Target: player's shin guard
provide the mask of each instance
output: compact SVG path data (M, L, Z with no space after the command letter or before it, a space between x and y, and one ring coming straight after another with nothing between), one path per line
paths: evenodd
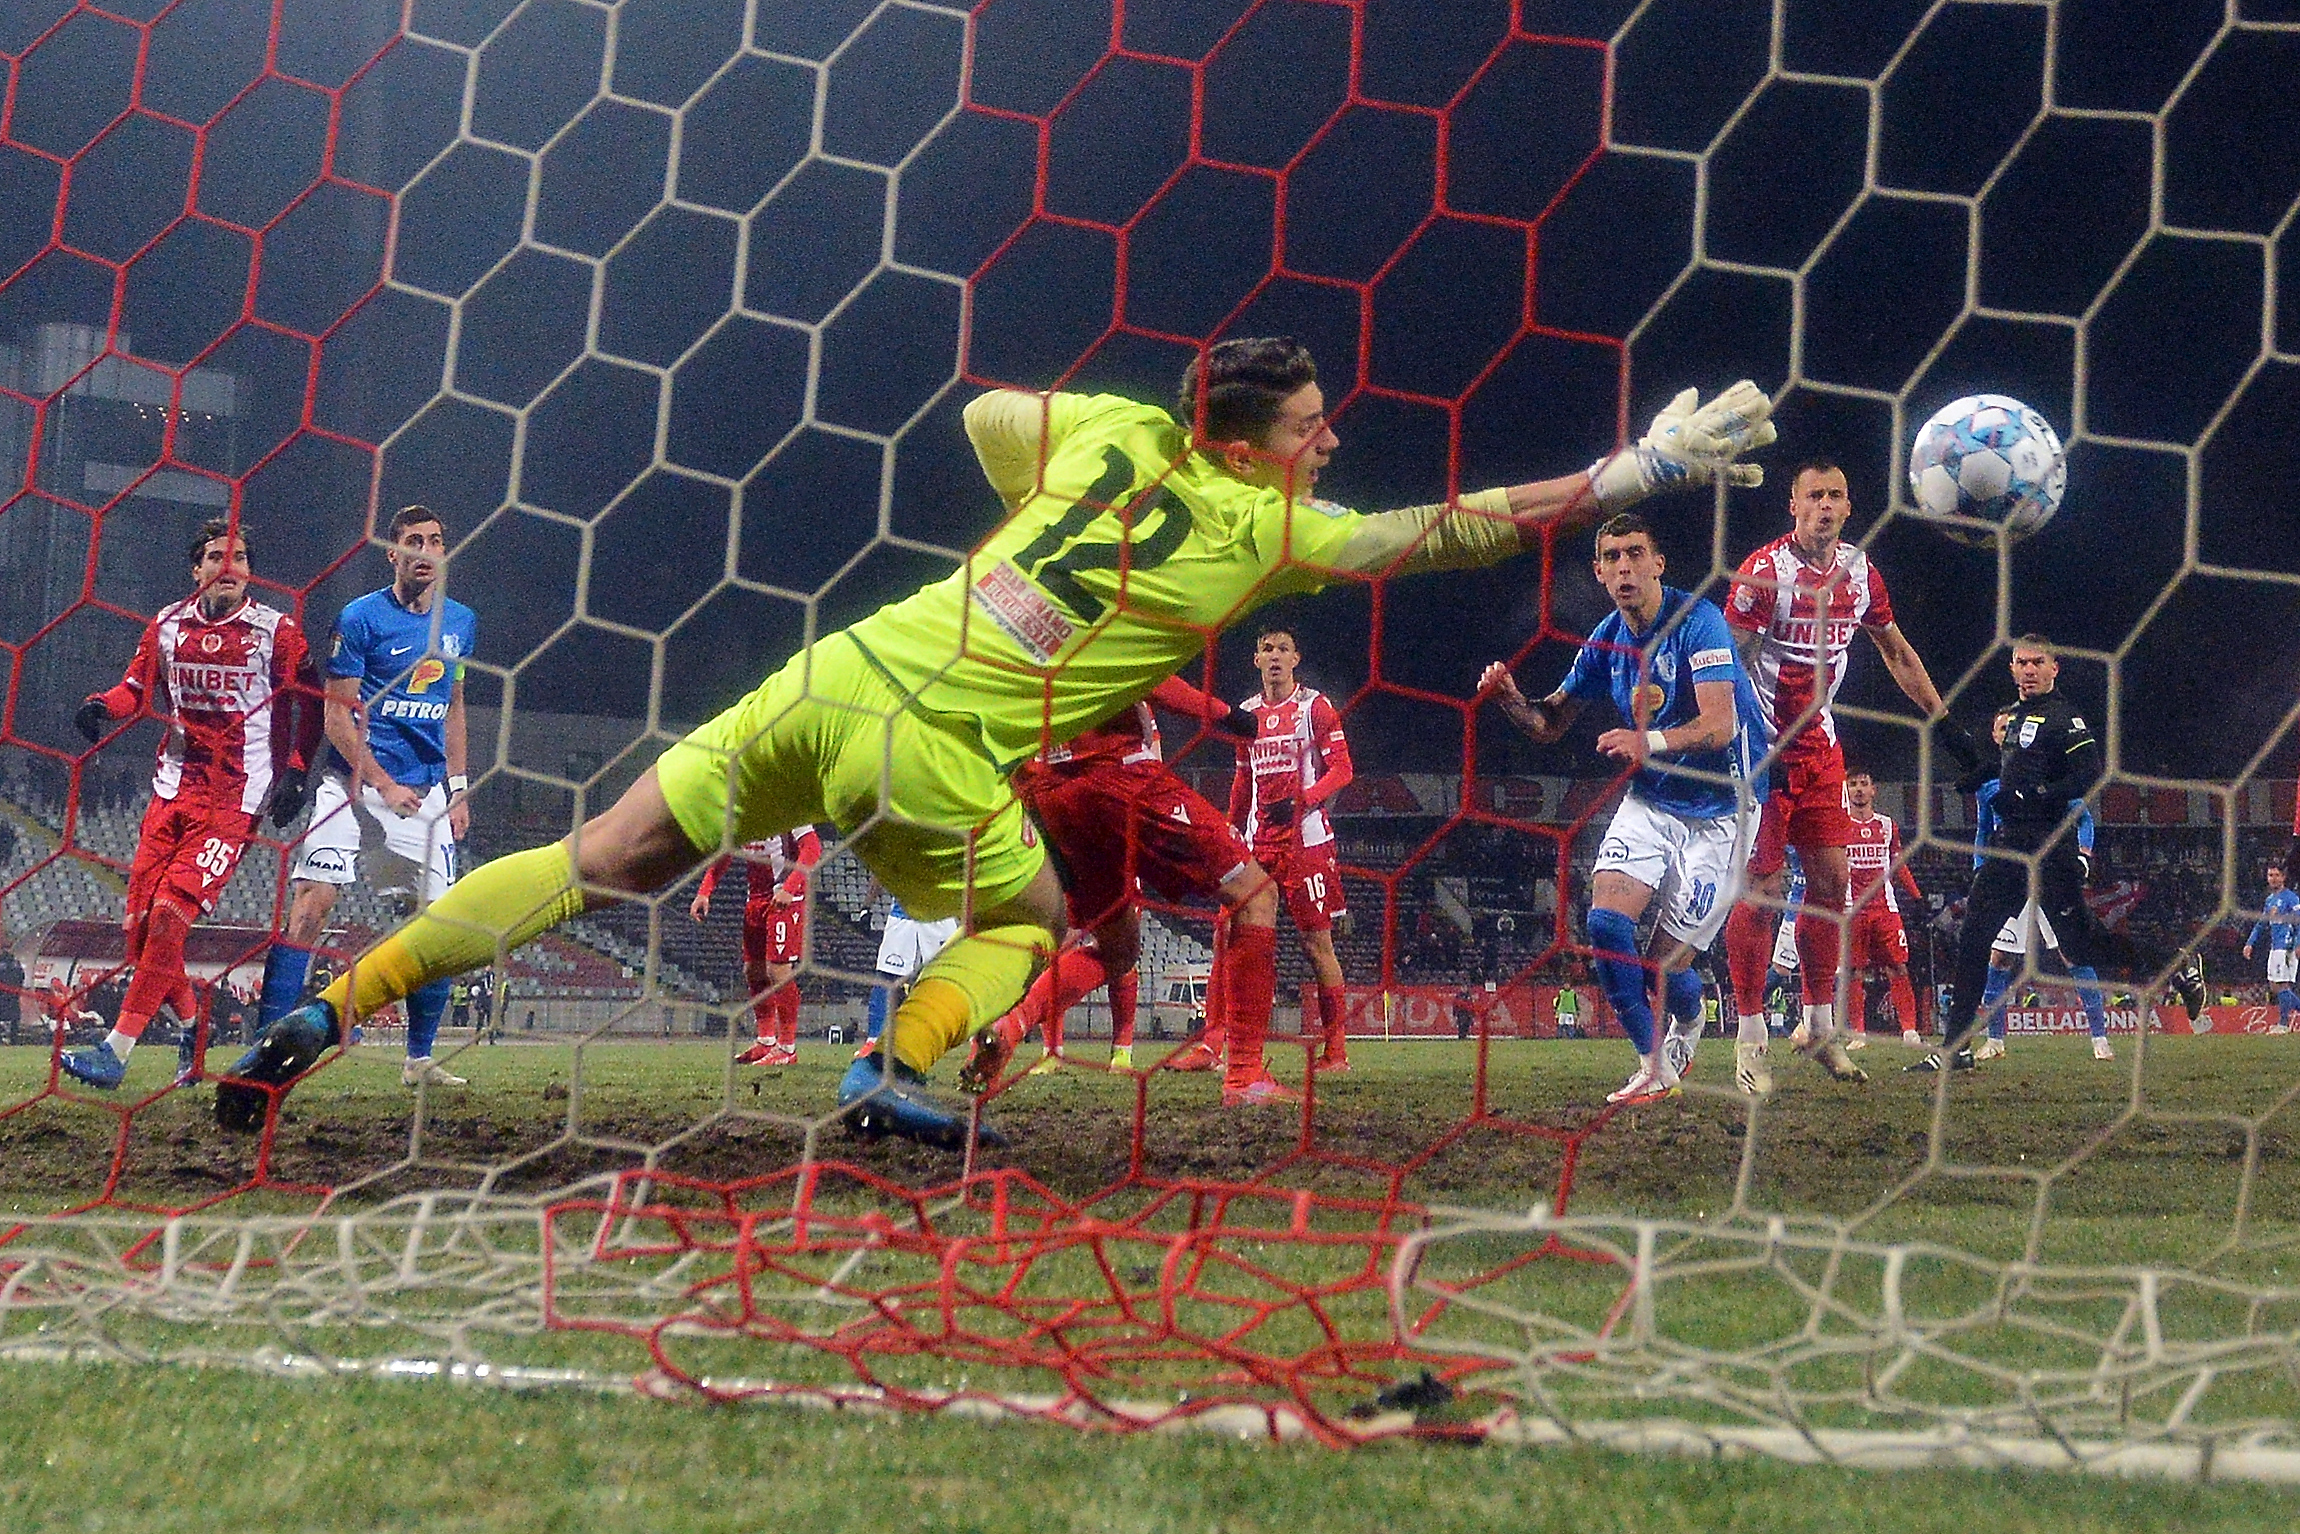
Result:
M1347 995L1345 987L1320 985L1317 991L1322 1024L1322 1058L1329 1063L1338 1062L1346 1058Z
M1205 1024L1202 1037L1203 1046L1219 1059L1226 1052L1229 1029L1227 1000L1230 927L1235 917L1226 912L1214 921L1209 977L1205 1006Z
M922 1076L941 1056L971 1036L985 1022L1002 1016L1019 1000L1050 956L1056 941L1046 928L1027 923L1014 923L959 935L929 962L890 1021L885 1049Z
M1587 915L1587 928L1591 946L1595 950L1594 969L1611 1005L1640 1058L1651 1058L1655 1045L1655 1025L1647 990L1648 970L1636 954L1636 924L1624 913L1594 907Z
M268 1026L297 1007L308 979L312 956L310 949L280 939L274 941L266 954L259 1003L258 1021L261 1026Z
M774 1039L786 1048L795 1047L797 1037L801 999L795 978L775 992L772 998L775 1024ZM762 1033L761 1038L767 1038L768 1034Z
M1767 930L1766 914L1753 903L1745 901L1737 905L1729 915L1724 930L1727 964L1737 1018L1762 1017L1766 1009L1766 983L1772 945L1771 935Z
M163 900L154 904L145 925L144 939L132 980L122 1002L111 1040L115 1053L125 1058L122 1043L132 1046L163 1005L175 1003L187 1023L193 1014L180 999L188 989L184 953L192 922L183 911Z
M1924 1022L1919 1015L1917 999L1913 985L1906 969L1894 971L1890 978L1891 993L1895 1014L1904 1033L1910 1030L1923 1031Z
M2087 1020L2090 1036L2097 1040L2106 1038L2107 1022L2104 991L2100 985L2097 970L2091 965L2076 965L2070 969Z
M1230 936L1221 973L1223 982L1222 1012L1226 1022L1227 1054L1225 1088L1240 1091L1265 1076L1264 1044L1275 999L1276 979L1276 937L1274 927L1238 923Z
M866 1040L875 1041L883 1036L888 1017L892 986L887 984L873 985L868 998L866 1014Z
M1702 1012L1703 990L1701 978L1696 971L1688 969L1671 973L1665 979L1668 1015L1673 1022L1698 1024Z
M1834 1016L1843 931L1838 922L1821 913L1806 911L1796 917L1795 934L1804 1002L1810 1006L1829 1006Z
M441 977L416 988L405 999L407 1027L406 1052L409 1059L428 1059L432 1055L438 1032L451 1000L453 983L450 978Z
M1981 995L1980 1010L1986 1020L1988 1036L2001 1041L2006 1037L2007 1013L2001 1004L2011 982L2012 971L1991 966Z
M418 916L359 957L321 996L346 1023L368 1016L434 980L492 965L498 949L511 951L583 910L583 895L575 880L572 856L563 842L502 857L477 869L451 887Z
M1125 973L1112 977L1109 982L1114 1048L1130 1048L1133 1040L1138 1008L1139 974L1137 969L1129 969Z

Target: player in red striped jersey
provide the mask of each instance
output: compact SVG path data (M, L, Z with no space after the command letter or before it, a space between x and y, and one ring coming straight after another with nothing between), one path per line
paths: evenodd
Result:
M1825 458L1801 465L1791 488L1792 531L1755 551L1738 567L1726 613L1747 668L1774 725L1778 768L1747 869L1747 891L1780 910L1786 849L1798 849L1807 879L1806 899L1795 920L1804 1006L1803 1045L1835 1079L1866 1080L1836 1036L1836 995L1849 886L1846 848L1855 838L1846 802L1844 753L1831 706L1845 674L1854 633L1867 631L1899 688L1939 730L1941 740L1967 768L1980 760L1977 746L1946 718L1946 708L1924 664L1896 624L1882 575L1863 548L1840 538L1852 508L1845 473ZM1746 896L1727 923L1726 946L1737 1011L1736 1084L1753 1096L1771 1089L1762 1011L1768 940L1766 904Z
M1015 773L1014 788L1044 833L1047 846L1063 876L1071 935L1019 1004L976 1046L961 1085L983 1091L1033 1027L1042 1031L1052 1058L1059 1057L1061 1017L1080 999L1107 983L1113 1000L1113 1069L1132 1069L1131 1042L1138 985L1139 889L1171 901L1217 899L1225 909L1217 922L1241 920L1267 928L1275 925L1277 885L1252 855L1231 821L1166 765L1152 703L1229 730L1241 740L1254 723L1251 714L1171 677L1140 702L1065 744L1049 746ZM1248 1021L1253 1046L1235 1056L1224 1100L1234 1106L1294 1098L1261 1068L1258 1044L1267 1026L1269 1003L1264 1002L1258 1028Z
M756 1042L736 1056L738 1064L780 1067L794 1064L800 996L794 973L804 951L807 888L811 871L824 856L819 834L811 826L742 844L739 855L745 865L746 895L742 927L743 967L756 1025ZM689 908L697 923L707 920L717 883L739 854L722 855L706 869Z
M315 687L302 630L293 617L250 597L250 560L244 530L222 517L205 522L190 547L194 594L162 611L148 626L120 684L86 699L74 720L89 742L100 744L118 724L149 714L167 725L156 758L152 792L127 882L125 966L135 970L115 1026L104 1041L65 1052L58 1063L67 1075L107 1091L121 1084L130 1052L154 1016L169 1009L181 1027L192 1027L199 1013L183 954L193 924L213 908L267 809L277 827L291 822L302 806L307 765L320 730Z
M1321 1070L1347 1070L1343 972L1331 938L1336 920L1347 916L1333 828L1324 807L1353 780L1354 772L1339 712L1323 694L1298 682L1296 674L1301 658L1295 635L1283 625L1268 625L1256 636L1255 663L1263 681L1260 693L1241 705L1257 719L1257 732L1231 784L1230 818L1242 827L1256 858L1271 870L1312 966L1318 990L1322 1047L1315 1066ZM1241 1000L1241 988L1224 984L1224 965L1217 961L1214 989L1221 997L1221 1024L1231 1025L1230 1008ZM1226 1039L1234 1054L1238 1036L1232 1027ZM1259 1005L1258 995L1244 1004Z
M1888 980L1904 1044L1920 1045L1925 1024L1908 971L1909 944L1898 897L1921 903L1923 893L1906 861L1897 822L1875 811L1875 782L1868 770L1854 769L1847 773L1846 790L1854 839L1847 849L1852 917L1847 933L1849 947L1848 968L1856 979L1850 995L1852 1032L1848 1048L1860 1048L1867 1038L1865 977L1880 970Z

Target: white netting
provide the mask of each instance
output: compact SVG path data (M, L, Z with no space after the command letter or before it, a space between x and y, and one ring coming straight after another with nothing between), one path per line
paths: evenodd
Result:
M31 980L101 968L141 796L75 757L65 723L181 576L134 553L227 506L265 530L257 568L306 603L314 632L378 576L375 512L420 499L450 515L454 591L482 614L473 730L478 845L493 853L559 836L792 650L951 567L991 524L954 418L973 385L1112 387L1161 401L1200 340L1290 331L1317 347L1347 446L1333 482L1369 505L1564 470L1683 383L1754 376L1778 397L1783 434L1843 458L1908 629L1964 712L1993 699L2010 638L2041 627L2066 644L2070 686L2107 703L2106 870L2176 942L2258 909L2255 869L2288 820L2293 536L2276 469L2300 360L2277 304L2300 175L2289 103L2300 25L2264 6L1639 4L1130 4L539 0L359 7L349 18L219 0L101 9L54 0L0 23L12 94L0 137L0 540L8 653L6 918ZM103 1099L57 1088L46 1048L10 1050L0 1150L23 1159L0 1257L0 1356L75 1352L349 1368L421 1360L521 1381L678 1380L730 1394L1007 1409L1105 1428L1194 1419L1344 1440L1420 1427L1871 1463L1971 1460L2290 1476L2295 1402L2291 1066L2253 1040L2150 1041L2090 1077L2062 1061L1933 1093L1881 1078L1860 1098L1797 1082L1763 1105L1712 1090L1626 1118L1597 1105L1618 1046L1482 1042L1326 1086L1304 1124L1239 1126L1178 1076L1055 1083L999 1169L844 1144L829 1106L886 908L852 854L837 847L816 884L807 1023L840 1039L765 1091L728 1063L750 1025L731 911L690 923L691 886L572 925L508 967L495 1020L532 1048L466 1051L471 1097L417 1102L355 1052L297 1089L294 1124L257 1146L217 1140L191 1092ZM1464 643L1549 666L1595 614L1565 546L1543 571L1395 584L1311 631L1379 792L1343 834L1374 934L1344 956L1403 1018L1420 915L1461 910L1504 974L1548 976L1571 929L1601 783L1583 746L1532 759L1477 734ZM2064 429L2072 481L2061 523L2019 551L1956 549L1909 515L1897 463L1916 421L1981 387L2023 397ZM1970 813L1921 769L1909 713L1866 657L1843 709L1934 882L1960 883ZM217 919L240 929L204 962L244 970L279 917L284 852L252 853ZM1708 579L1782 527L1776 488L1716 502ZM1465 1393L1458 1420L1345 1409L1423 1366ZM1202 920L1152 919L1143 1003L1204 958ZM1493 920L1480 892L1539 864L1544 885ZM352 896L346 945L391 914ZM1439 957L1431 995L1473 977Z

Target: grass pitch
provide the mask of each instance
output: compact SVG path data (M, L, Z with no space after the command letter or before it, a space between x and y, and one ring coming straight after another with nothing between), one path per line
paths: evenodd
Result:
M711 1527L1164 1528L1396 1527L1755 1528L2262 1528L2292 1526L2300 1504L2267 1492L1946 1473L1900 1476L1401 1445L1352 1454L1201 1439L1110 1439L1041 1428L685 1406L570 1392L522 1397L432 1384L292 1383L227 1371L11 1365L0 1510L23 1527ZM1579 1213L1707 1219L1777 1213L1882 1240L1931 1240L1998 1261L2162 1265L2238 1284L2283 1285L2300 1246L2292 1103L2300 1062L2280 1039L2120 1039L2123 1060L2098 1064L2082 1039L2016 1040L2010 1060L1947 1084L1898 1072L1911 1054L1881 1040L1862 1056L1876 1080L1843 1087L1783 1053L1780 1091L1759 1110L1715 1087L1608 1119L1580 1142L1568 1208ZM0 1050L0 1133L0 1202L24 1216L93 1204L256 1213L314 1206L294 1185L350 1186L350 1208L423 1187L536 1194L659 1151L663 1168L717 1181L756 1177L791 1163L806 1147L912 1186L949 1179L954 1159L906 1145L849 1142L827 1118L846 1051L810 1046L797 1068L773 1074L733 1068L720 1044L504 1045L454 1057L472 1086L416 1099L399 1085L393 1051L354 1049L296 1088L270 1155L212 1126L206 1088L165 1094L170 1051L140 1050L117 1098L48 1096L45 1051ZM1266 1179L1273 1188L1517 1211L1565 1192L1561 1135L1593 1126L1629 1061L1620 1042L1495 1044L1479 1098L1474 1047L1447 1042L1356 1046L1349 1076L1322 1079L1307 1142L1298 1112L1225 1112L1207 1076L1118 1077L1078 1068L1020 1082L988 1111L1016 1142L1003 1159L1069 1198L1123 1181ZM1754 1346L1796 1321L1795 1306L1726 1285L1671 1297L1663 1323L1720 1351ZM734 1335L696 1353L716 1372L838 1379L837 1360L795 1358ZM644 1357L551 1333L499 1342L510 1360L634 1373ZM1547 1263L1538 1272L1542 1305L1594 1318L1620 1290L1617 1271ZM2300 1421L2292 1380L2255 1377L2215 1390L2223 1419ZM2241 1306L2185 1314L2203 1332L2247 1326ZM1694 1081L1721 1084L1730 1047L1709 1041ZM926 1358L905 1378L954 1385L956 1368Z

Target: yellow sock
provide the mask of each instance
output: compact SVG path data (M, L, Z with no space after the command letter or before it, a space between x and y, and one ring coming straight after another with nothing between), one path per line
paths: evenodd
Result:
M506 953L581 911L583 898L575 880L571 854L562 842L496 859L459 881L417 917L375 945L321 994L341 1018L365 1017L434 980L493 964L499 947Z
M1004 1015L1021 998L1054 949L1054 935L1046 929L1026 922L981 930L952 940L928 963L888 1025L889 1047L903 1063L922 1073L988 1021Z

